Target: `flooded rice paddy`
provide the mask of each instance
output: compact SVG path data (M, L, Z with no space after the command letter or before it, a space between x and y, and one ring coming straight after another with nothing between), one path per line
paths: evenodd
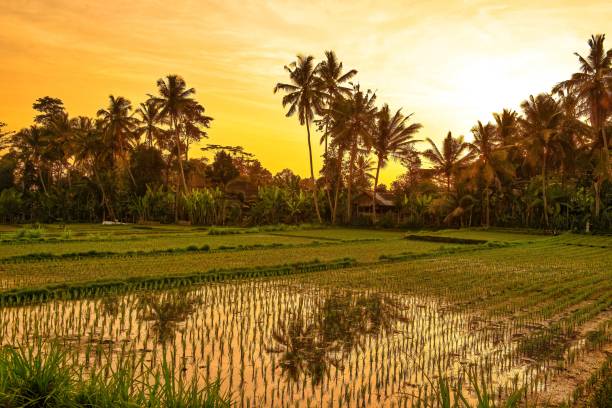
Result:
M0 344L13 346L35 342L42 338L46 344L60 343L83 375L97 367L130 367L144 383L163 365L168 365L186 381L194 380L203 385L218 380L224 393L228 393L239 406L414 406L430 397L439 375L447 376L453 386L463 385L470 374L486 379L496 398L503 399L513 390L526 386L526 393L544 388L553 366L529 364L517 349L517 340L525 335L525 328L509 321L493 322L479 317L477 313L467 313L437 299L371 291L336 290L298 283L290 278L211 284L180 291L148 292L76 301L55 301L37 305L4 309L0 315Z

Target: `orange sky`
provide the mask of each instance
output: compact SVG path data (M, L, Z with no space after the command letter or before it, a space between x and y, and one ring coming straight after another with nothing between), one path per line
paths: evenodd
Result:
M29 124L34 114L30 106L36 98L47 95L62 98L71 115L94 115L97 109L106 105L109 94L126 96L136 105L155 89L155 80L169 73L180 73L197 91L197 98L214 118L209 143L238 144L257 156L273 173L287 166L306 176L308 167L305 130L299 127L295 118L285 118L279 95L272 94L274 84L285 79L283 65L293 60L296 53L310 53L320 57L326 49L334 49L347 67L359 69L358 81L365 87L377 90L380 102L415 113L414 118L425 126L420 137L442 138L449 129L455 134L467 134L477 120L489 121L492 112L507 107L516 108L530 93L543 92L578 68L573 51L587 52L586 40L593 33L609 33L608 47L612 46L612 2L608 1L425 1L283 1L279 0L239 1L174 0L170 1L0 0L0 118L14 130ZM391 166L381 176L387 183L398 174L399 166Z

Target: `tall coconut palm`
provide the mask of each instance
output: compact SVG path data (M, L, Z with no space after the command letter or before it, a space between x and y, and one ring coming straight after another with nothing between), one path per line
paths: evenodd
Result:
M136 130L137 137L144 136L147 143L148 147L153 147L154 141L158 141L163 133L163 129L159 125L162 121L161 110L158 103L151 99L149 99L145 102L140 104L140 106L136 112L139 116L138 126Z
M160 115L168 120L170 124L176 150L176 156L179 168L181 184L184 192L188 190L183 166L183 156L181 147L180 132L180 121L185 112L195 103L193 96L196 92L194 88L188 88L184 79L178 75L173 74L157 80L158 96L149 95L152 100L160 107Z
M339 61L334 51L325 51L325 60L320 63L317 68L317 77L320 82L320 86L324 91L326 95L326 105L329 107L334 98L342 98L350 96L353 87L343 85L357 74L357 70L352 69L347 72L343 72L343 63ZM325 145L325 156L327 159L328 151L328 136L329 112L324 119L325 123L325 129L323 137Z
M475 176L478 175L484 183L484 198L485 212L484 227L490 226L490 204L491 186L494 185L499 189L501 188L501 179L502 175L510 176L514 172L512 166L507 160L508 156L506 150L502 147L498 146L496 142L497 131L502 130L489 123L484 126L480 120L477 125L472 128L472 132L474 137L474 141L468 144L471 156L475 158L472 168Z
M317 185L315 180L312 153L310 126L316 115L322 113L322 106L327 96L321 86L316 74L318 69L315 65L313 56L306 56L298 55L296 61L284 67L289 75L290 83L277 83L274 89L274 93L281 91L285 93L282 99L282 103L283 107L290 106L285 116L290 117L297 113L299 123L306 126L311 180L313 184L313 197L315 209L319 222L322 222L318 202Z
M548 166L552 155L559 150L561 131L564 120L563 111L557 101L549 94L540 94L535 97L531 95L528 100L523 101L521 105L524 115L520 120L523 132L523 144L526 154L526 160L531 164L541 163L542 191L544 221L547 228L549 224L548 215L547 188L548 180Z
M463 164L470 158L468 154L469 145L464 140L463 136L453 137L450 130L442 144L441 151L436 145L431 138L425 139L431 147L423 152L422 156L430 161L433 166L434 172L445 180L447 194L451 194L451 183L452 179Z
M381 110L377 113L376 124L372 140L372 145L377 161L376 171L374 181L374 191L372 203L373 219L376 222L376 192L379 178L380 170L385 167L390 157L400 157L401 153L410 149L417 140L412 139L423 126L418 123L407 124L412 114L406 116L401 113L401 109L399 109L392 115L388 105L386 103Z
M317 121L318 127L324 131L319 143L324 143L324 169L323 173L325 181L325 190L330 209L333 208L330 192L330 173L331 167L336 168L334 160L329 158L329 126L331 119L331 107L335 99L340 99L348 97L352 91L352 87L348 81L357 74L357 70L354 69L344 72L343 67L343 63L339 61L334 51L326 51L324 60L318 65L317 72L317 79L321 88L325 91L326 97L324 104L324 109L321 115L321 119Z
M342 165L344 152L349 150L349 174L347 182L347 221L351 222L352 212L352 189L354 164L360 149L369 151L371 144L371 140L375 125L375 120L377 109L375 105L376 95L369 90L365 91L361 90L359 85L355 85L350 98L335 100L332 109L332 120L330 126L330 133L332 137L332 143L337 147L339 172ZM335 223L338 198L339 182L335 193L334 206L332 213L332 219Z
M593 129L594 145L602 147L595 150L599 156L597 160L601 162L599 174L595 182L596 200L595 216L599 216L600 209L600 201L599 192L602 183L610 177L609 151L609 141L605 129L606 122L612 113L612 49L606 50L604 44L605 34L592 35L588 42L590 50L588 56L584 57L579 54L575 53L580 63L580 71L573 74L570 79L560 83L555 87L554 92L563 88L574 87L581 100L582 111L588 115L590 124Z

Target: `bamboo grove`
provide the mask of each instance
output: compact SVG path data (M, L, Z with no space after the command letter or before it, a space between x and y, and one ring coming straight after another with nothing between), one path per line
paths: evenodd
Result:
M378 103L376 93L358 84L356 69L346 70L334 52L328 50L320 63L311 56L298 56L296 61L286 66L288 81L278 82L273 91L281 95L287 116L295 116L306 131L310 174L304 180L287 168L274 176L240 146L208 145L201 149L215 153L213 161L188 156L207 134L213 121L181 76L171 74L157 81L157 89L137 105L123 97L110 95L107 107L100 109L94 117L71 117L59 98L41 97L32 105L37 113L32 126L13 133L0 126L3 154L0 160L0 216L6 222L93 221L189 222L200 225L301 223L308 222L412 227L479 226L531 227L558 230L609 230L612 226L612 181L609 155L612 132L612 49L606 49L604 34L590 37L586 53L577 53L576 71L563 78L547 93L527 96L518 110L504 109L487 120L477 121L467 137L448 134L439 143L407 112ZM380 183L380 174L392 159L404 165L406 171L389 186ZM314 169L312 143L323 144L323 168ZM371 203L366 212L358 210L355 198L369 192ZM393 202L392 210L378 208L377 197L383 195Z

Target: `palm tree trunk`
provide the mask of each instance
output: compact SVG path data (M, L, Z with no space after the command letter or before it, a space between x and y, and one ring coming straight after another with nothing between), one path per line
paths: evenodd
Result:
M307 134L308 138L309 160L310 166L311 180L313 183L313 199L316 213L319 223L323 223L321 217L318 204L318 198L316 181L314 175L313 160L312 156L311 137L310 133L309 120L306 121Z
M543 203L545 227L549 227L547 208L548 208L547 203L547 173L546 175L547 167L547 150L545 146L544 149L543 161L542 170L542 179Z
M136 186L135 178L134 177L131 171L129 160L127 156L127 153L124 147L123 139L118 132L117 134L119 142L120 155L123 162L126 167L128 174L131 180L134 187Z
M356 157L357 144L355 141L351 149L349 167L349 174L347 190L347 222L350 223L352 219L352 191L353 173L354 161Z
M594 182L593 184L595 195L595 217L599 216L601 206L601 202L600 198L601 194L600 181L598 177Z
M486 205L485 214L485 226L487 229L490 225L490 191L488 187L485 190L485 201Z
M609 154L607 137L604 126L600 126L599 125L603 143L603 151L604 173L596 178L594 182L595 198L595 217L599 217L601 209L601 186L603 183L603 181L607 179L609 174Z
M104 207L105 207L108 212L108 214L112 221L115 221L116 219L114 212L111 206L102 183L100 179L97 171L95 167L93 167L93 173L95 177L97 183L102 195L102 199Z
M377 168L375 178L374 189L373 193L372 206L372 220L375 224L377 216L376 211L376 200L377 188L381 163L381 159L379 156L378 161Z
M605 127L600 125L601 129L602 130L600 130L603 142L604 154L605 175L607 176L609 171L609 150L607 137Z
M335 187L334 199L334 203L332 211L332 224L336 223L337 210L340 186L342 178L341 171L342 173L342 164L344 153L343 149L339 148L338 151L338 155L337 162L338 160L337 171L337 181Z
M38 165L38 167L37 165L39 178L41 185L46 196L47 195L48 195L47 189L45 184L42 172L40 165L40 160Z
M180 178L184 191L186 192L188 191L184 171L182 161L182 156L180 144L180 140L178 128L176 121L178 120L173 116L171 120L173 124L177 151L177 157L179 168L180 174Z
M329 187L328 171L325 171L324 175L326 188L325 190L328 201L328 204L331 211L332 205L331 196L329 190L328 185ZM325 128L325 156L324 156L326 168L327 170L328 160L328 123L326 123ZM333 218L332 221L333 223Z

